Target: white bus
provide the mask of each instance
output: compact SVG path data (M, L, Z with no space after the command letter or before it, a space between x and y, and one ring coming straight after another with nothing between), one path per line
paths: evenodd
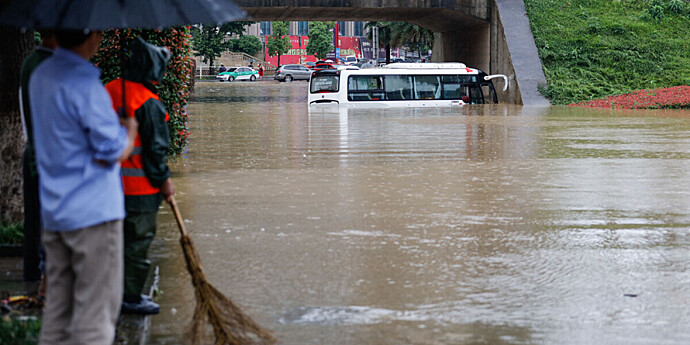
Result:
M504 75L488 75L480 70L468 67L461 63L394 63L381 68L358 69L354 67L342 67L338 69L314 71L311 76L308 100L308 105L328 103L358 107L392 106L397 107L432 107L471 104L498 103L498 96L491 80L495 78L503 78L504 85L503 92L508 88L508 78Z

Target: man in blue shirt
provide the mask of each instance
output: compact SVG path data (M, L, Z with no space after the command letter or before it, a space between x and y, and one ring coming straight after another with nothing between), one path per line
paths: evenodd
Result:
M122 296L123 276L123 243L122 220L125 215L119 161L130 155L137 130L136 119L119 120L113 109L110 98L100 80L100 71L88 61L97 51L102 40L102 32L62 31L56 33L59 47L53 55L36 68L29 81L35 148L39 179L43 241L47 257L47 292L41 334L40 344L112 344Z

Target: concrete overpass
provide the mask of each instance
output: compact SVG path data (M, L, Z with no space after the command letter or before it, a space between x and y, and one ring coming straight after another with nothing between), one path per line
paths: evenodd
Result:
M436 32L432 59L437 62L444 61L458 61L491 73L501 73L509 76L510 89L500 98L510 103L530 105L549 105L548 101L538 92L537 85L546 83L522 0L233 0L248 13L252 20L265 21L405 21L428 28ZM501 87L502 81L497 81L497 87Z

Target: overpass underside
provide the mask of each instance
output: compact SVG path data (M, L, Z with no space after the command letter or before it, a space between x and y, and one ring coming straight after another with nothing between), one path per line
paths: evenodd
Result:
M499 9L506 8L506 12L515 9L502 3L519 3L524 14L524 4L521 0L351 0L238 0L237 4L243 7L253 21L405 21L431 29L436 33L432 57L433 62L445 62L458 61L492 74L504 74L508 76L510 85L507 92L500 94L503 81L495 82L502 102L520 104L549 104L536 90L536 84L545 81L535 47L533 52L519 56L511 55ZM530 69L530 73L537 73L536 82L532 82L532 76L520 75L522 66L535 64L539 67ZM517 58L534 60L519 63L520 69L516 72L513 62ZM516 19L509 25L520 25L520 13L510 16ZM527 22L529 42L534 47L534 42ZM512 46L519 46L521 40L518 36Z

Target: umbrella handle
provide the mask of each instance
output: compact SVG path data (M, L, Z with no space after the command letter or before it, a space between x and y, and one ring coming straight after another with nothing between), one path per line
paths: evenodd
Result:
M178 226L180 231L183 236L187 236L188 234L184 226L184 223L182 217L178 208L174 197L171 197L171 202L169 203L176 219Z

